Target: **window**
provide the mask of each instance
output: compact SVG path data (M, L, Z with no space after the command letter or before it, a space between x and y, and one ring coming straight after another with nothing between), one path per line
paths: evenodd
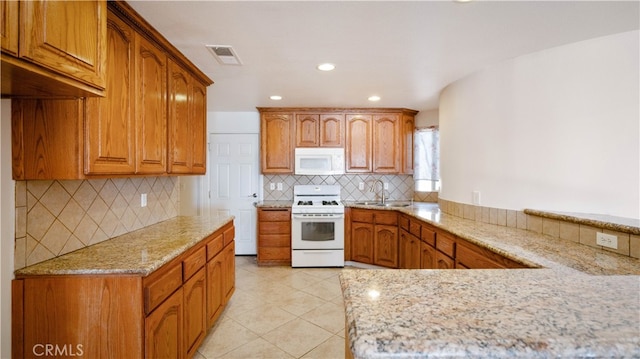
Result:
M430 127L428 128L416 129L414 140L414 172L415 190L419 192L428 192L439 191L440 187L439 152L439 131L437 127Z

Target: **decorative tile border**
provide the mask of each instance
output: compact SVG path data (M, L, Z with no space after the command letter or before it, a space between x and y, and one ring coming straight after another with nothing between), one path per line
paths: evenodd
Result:
M597 226L592 223L577 223L563 219L542 217L540 213L530 214L520 211L478 206L450 201L440 198L438 202L441 211L450 215L478 222L526 230L556 238L566 240L636 258L640 258L640 235L610 229L608 225ZM618 236L618 250L596 245L596 232L601 232Z
M124 178L80 180L16 181L16 194L15 269L41 262L70 252L177 216L179 209L179 177L144 177L142 178ZM147 193L147 207L140 207L140 197L141 193Z

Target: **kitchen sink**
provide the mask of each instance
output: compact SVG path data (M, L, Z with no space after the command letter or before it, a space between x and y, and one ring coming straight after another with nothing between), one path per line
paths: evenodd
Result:
M374 201L362 201L360 202L355 202L356 205L367 205L371 206L388 207L406 207L411 205L411 203L405 202L385 202L385 203Z
M387 207L406 207L411 205L410 203L402 202L388 202L386 203L381 203L375 204L376 206Z

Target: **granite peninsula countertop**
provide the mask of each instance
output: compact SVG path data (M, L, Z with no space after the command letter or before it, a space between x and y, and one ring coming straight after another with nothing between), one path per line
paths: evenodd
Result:
M342 271L340 278L345 303L348 344L355 358L571 358L582 357L605 358L640 358L640 278L636 276L613 276L599 277L577 274L572 275L549 269L469 270L367 270L353 269Z
M373 270L355 269L342 271L340 278L345 303L347 342L355 358L553 358L597 357L640 358L640 260L528 231L472 221L441 213L437 204L414 203L409 206L392 208L344 203L350 207L394 210L414 217L536 269L448 270Z
M170 261L234 219L233 215L215 218L197 217L186 217L180 216L149 226L55 258L20 269L15 272L16 277L40 275L104 274L135 274L146 276Z

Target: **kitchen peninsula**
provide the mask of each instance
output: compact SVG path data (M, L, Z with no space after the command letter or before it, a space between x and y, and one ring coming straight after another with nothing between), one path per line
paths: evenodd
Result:
M70 356L125 358L191 357L221 313L235 289L235 230L232 217L211 218L199 217L178 217L18 270L12 285L13 321L13 357L38 357L38 347L44 343L55 343L58 353L75 354Z
M523 230L480 223L441 213L437 205L415 205L395 210L416 218L479 245L523 263L541 268L523 269L452 270L346 270L340 275L346 311L346 355L355 358L470 358L625 357L640 357L640 261L569 241L557 239Z

